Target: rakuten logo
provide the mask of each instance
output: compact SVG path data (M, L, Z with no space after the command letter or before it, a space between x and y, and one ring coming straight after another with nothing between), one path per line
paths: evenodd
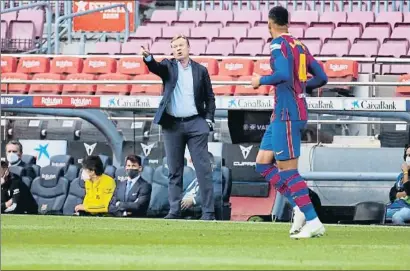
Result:
M270 64L266 63L261 63L260 65L260 69L265 70L271 70Z
M22 67L27 68L39 67L40 66L40 62L35 60L30 61L26 60L27 61L23 60Z
M52 166L61 167L65 167L66 165L67 164L63 162L57 163L59 162L52 162L51 166L52 164Z
M60 68L73 67L73 65L74 65L72 61L69 61L65 60L63 61L56 61L56 66Z
M63 99L61 98L42 97L41 102L43 105L48 106L53 106L62 105L63 103Z
M42 174L41 177L45 180L49 180L56 179L56 175L52 174Z
M140 68L141 66L142 65L138 62L134 62L124 61L122 63L122 67L127 69L131 69Z
M344 64L330 64L330 67L329 67L331 70L335 72L347 70L348 69L348 65Z
M227 70L231 70L230 71L243 69L244 65L243 64L235 63L227 63L226 65L225 63L225 67Z
M89 66L93 67L94 68L106 67L107 65L108 64L104 61L89 61Z
M71 98L70 101L71 105L75 106L76 107L84 107L88 106L92 104L92 100L89 98Z

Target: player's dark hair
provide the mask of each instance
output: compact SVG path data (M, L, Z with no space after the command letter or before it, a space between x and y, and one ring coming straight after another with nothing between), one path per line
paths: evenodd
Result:
M101 176L104 172L104 167L102 162L99 156L87 156L89 157L84 158L82 163L82 167L85 169L92 171L94 171L97 176Z
M125 164L128 160L129 161L132 163L136 163L140 166L142 166L142 160L140 156L132 155L128 155L125 160Z
M22 144L18 141L16 140L13 140L9 141L6 145L7 148L7 145L14 145L18 146L19 150L19 153L23 153L23 148Z
M276 24L280 26L284 26L288 24L289 22L289 14L286 8L280 6L276 6L271 9L270 9L268 17L270 19Z

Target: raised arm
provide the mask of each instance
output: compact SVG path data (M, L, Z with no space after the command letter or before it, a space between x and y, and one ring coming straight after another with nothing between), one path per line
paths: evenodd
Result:
M151 72L157 75L163 79L168 75L168 69L167 65L166 60L162 60L161 62L157 62L154 58L150 52L143 47L141 47L141 53L143 56L143 60L144 62L147 66L150 72Z

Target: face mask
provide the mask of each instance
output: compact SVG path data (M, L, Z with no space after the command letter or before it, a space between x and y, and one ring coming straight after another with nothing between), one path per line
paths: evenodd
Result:
M139 171L135 169L127 169L126 171L129 178L132 179L136 178L139 174Z
M86 180L90 180L90 178L88 174L83 170L82 173L81 178L85 181Z
M406 157L406 161L407 165L410 165L410 157Z
M8 153L7 156L7 160L10 164L14 164L16 163L20 160L19 156L15 153Z

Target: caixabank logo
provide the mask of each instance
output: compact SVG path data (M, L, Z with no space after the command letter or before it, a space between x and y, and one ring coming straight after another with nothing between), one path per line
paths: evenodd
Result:
M227 103L227 107L233 109L273 109L274 106L273 99L268 98L232 98L234 99L230 99Z
M405 100L397 100L389 99L391 100L385 99L387 100L375 99L346 99L345 102L345 110L360 111L377 111L381 112L386 111L405 111L406 109L406 104Z

